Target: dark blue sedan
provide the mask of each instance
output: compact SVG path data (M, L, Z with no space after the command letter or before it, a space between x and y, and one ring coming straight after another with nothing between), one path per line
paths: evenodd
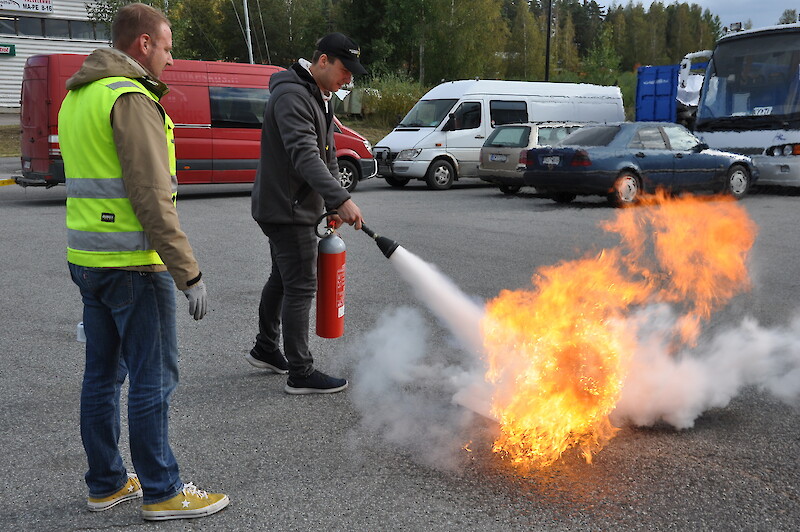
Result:
M743 197L757 178L757 170L749 157L710 149L681 125L671 123L638 122L587 126L566 137L554 147L538 148L529 150L524 178L525 184L536 188L537 192L558 202L567 203L579 195L605 195L611 203L619 206L636 202L641 195L663 189L669 192L702 190L729 194L738 199Z

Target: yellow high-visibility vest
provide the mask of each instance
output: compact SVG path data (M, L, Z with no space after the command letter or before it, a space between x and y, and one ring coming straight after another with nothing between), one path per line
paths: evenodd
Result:
M163 114L170 169L173 184L172 199L175 203L177 190L174 124L158 103L158 99L137 80L124 77L107 77L69 91L59 113L59 140L66 176L66 192L67 258L70 263L90 267L121 267L159 264L163 262L148 240L127 196L122 178L122 171L113 137L113 131L110 118L113 105L122 94L137 92L144 94L156 102Z

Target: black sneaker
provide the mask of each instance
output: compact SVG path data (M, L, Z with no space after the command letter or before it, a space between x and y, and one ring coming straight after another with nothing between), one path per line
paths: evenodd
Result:
M311 374L306 377L300 377L290 376L287 381L284 391L289 394L301 395L306 394L326 394L339 392L347 388L349 382L345 379L337 378L329 376L315 369Z
M245 356L246 360L253 366L262 369L270 370L277 374L288 374L288 363L285 357L279 349L268 355L263 355L254 348Z

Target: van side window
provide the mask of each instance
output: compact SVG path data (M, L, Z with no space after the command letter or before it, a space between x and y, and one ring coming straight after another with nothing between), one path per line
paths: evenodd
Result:
M454 130L474 129L480 127L481 123L481 102L463 102L457 109L454 114Z
M269 96L269 90L264 88L217 87L209 87L211 114L211 127L226 128L244 128L261 129L265 106Z
M502 101L492 100L490 103L490 115L492 126L510 123L523 123L528 121L527 105L525 101Z

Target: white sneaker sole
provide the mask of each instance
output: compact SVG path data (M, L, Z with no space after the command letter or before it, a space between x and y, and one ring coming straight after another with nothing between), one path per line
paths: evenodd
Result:
M196 518L208 516L218 512L227 506L230 501L227 495L215 503L205 507L192 510L178 510L148 511L142 510L142 518L146 520L154 520L154 521L179 519Z
M325 389L311 388L298 388L292 387L287 384L284 389L285 393L295 395L325 394L330 394L339 392L344 390L348 387L349 383L345 383L343 386L332 388Z
M125 495L115 500L99 503L88 501L88 507L89 511L95 512L99 512L107 510L123 502L134 499L143 497L143 493L141 489L139 490Z
M274 373L282 375L288 374L288 370L284 370L265 362L259 360L247 353L245 356L246 360L253 366L260 369L264 369L272 371Z

